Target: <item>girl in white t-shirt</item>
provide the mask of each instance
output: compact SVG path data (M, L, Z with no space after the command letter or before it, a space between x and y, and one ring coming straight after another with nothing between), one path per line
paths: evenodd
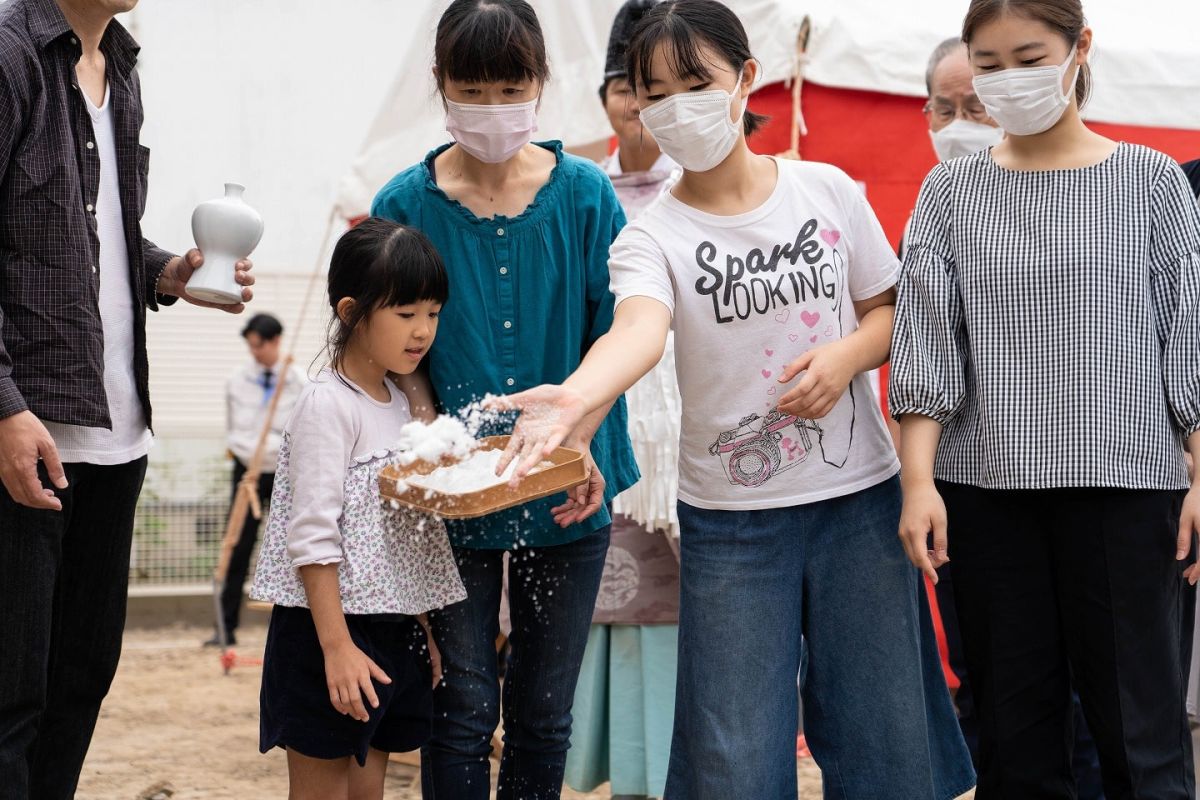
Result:
M888 355L899 264L863 194L847 175L828 165L777 160L752 153L745 140L763 120L746 110L747 97L761 69L750 53L742 25L730 10L714 0L667 0L646 15L629 46L628 67L646 128L684 171L676 186L623 231L610 250L612 285L618 303L614 324L563 386L542 386L507 400L524 411L510 450L529 469L588 413L619 396L657 362L672 328L683 411L680 456L681 595L678 700L666 796L683 800L795 799L796 679L803 636L810 656L803 692L806 737L827 783L841 797L945 800L969 790L975 779L946 688L918 576L896 536L901 502L895 453L867 377Z
M416 616L466 598L443 524L438 520L389 507L380 497L377 474L396 459L393 450L410 415L406 397L386 376L389 371L403 376L414 371L434 340L439 312L448 295L448 279L440 258L427 238L415 229L372 217L341 237L330 263L328 292L333 313L330 346L331 362L302 393L284 429L269 518L251 596L274 604L265 652L261 700L260 749L286 748L292 798L382 797L388 752L416 750L428 741L432 717L432 682L424 632Z

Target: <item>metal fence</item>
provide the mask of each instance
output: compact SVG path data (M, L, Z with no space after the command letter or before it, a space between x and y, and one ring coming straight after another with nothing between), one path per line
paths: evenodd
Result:
M147 477L137 508L129 583L136 586L171 586L205 583L211 579L229 512L232 462L226 457L223 439L209 438L158 438L150 456Z

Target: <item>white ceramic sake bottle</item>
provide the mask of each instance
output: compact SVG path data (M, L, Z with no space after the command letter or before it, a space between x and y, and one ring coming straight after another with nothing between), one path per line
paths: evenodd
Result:
M186 287L188 294L198 299L219 304L236 304L242 302L242 287L235 281L235 263L251 254L261 239L264 229L264 224L260 214L241 199L246 187L235 183L225 183L225 197L201 203L193 213L192 228L195 241L204 257L204 264L194 272Z

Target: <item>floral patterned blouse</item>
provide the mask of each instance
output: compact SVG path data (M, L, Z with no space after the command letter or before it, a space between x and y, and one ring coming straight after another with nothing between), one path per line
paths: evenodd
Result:
M410 415L403 395L389 383L390 401L382 404L342 377L325 369L305 390L284 430L270 511L250 597L291 607L309 607L298 568L305 565L337 563L343 612L349 614L396 613L414 615L448 605L466 598L443 523L439 519L393 506L379 495L378 473L400 456L392 448Z

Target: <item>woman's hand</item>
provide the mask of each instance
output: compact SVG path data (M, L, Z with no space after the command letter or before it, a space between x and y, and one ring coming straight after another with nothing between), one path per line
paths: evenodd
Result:
M432 674L432 683L434 689L441 683L443 675L440 651L438 648L429 623L427 614L421 614L416 617L419 624L425 632L429 651Z
M567 447L582 452L587 479L588 480L569 492L567 502L551 510L555 523L565 528L585 520L597 512L603 504L606 480L595 463L590 452L590 441L569 439L563 444Z
M327 685L331 702L338 712L363 722L369 721L369 714L363 702L364 697L372 708L379 708L379 701L371 679L390 685L391 678L348 638L324 651Z
M856 373L855 360L846 349L847 340L843 339L809 350L789 365L779 377L779 382L787 384L802 372L804 377L784 395L779 404L779 411L804 419L820 419L829 414L846 390Z
M943 500L932 482L924 482L911 486L905 485L903 492L903 503L899 529L899 534L908 558L918 568L935 584L939 581L935 570L949 562L947 551L947 513ZM928 548L929 536L931 530L933 535L933 550Z
M1179 562L1185 560L1191 552L1196 535L1200 533L1200 484L1194 484L1183 500L1177 543L1177 552L1176 557ZM1200 578L1200 558L1198 561L1184 571L1182 576L1192 585L1196 585Z
M547 384L520 393L495 399L487 404L486 409L499 411L518 410L522 412L515 426L508 445L497 467L496 474L501 475L515 459L518 463L509 484L515 488L526 475L566 440L587 414L586 402L579 394L562 386Z

